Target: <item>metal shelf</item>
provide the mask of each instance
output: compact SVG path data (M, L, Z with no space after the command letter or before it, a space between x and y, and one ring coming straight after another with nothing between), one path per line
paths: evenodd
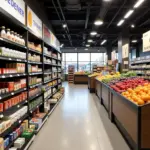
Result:
M29 85L30 90L32 88L34 88L38 86L42 85L42 83L36 83L38 84Z
M28 61L29 64L42 64L42 62L40 62Z
M26 88L23 88L16 91L13 91L9 93L1 95L0 96L0 100L4 99L9 97L20 93L26 91Z
M32 113L43 104L43 102L39 104L38 105L31 109L30 108L30 113Z
M31 97L29 97L29 101L31 101L36 98L42 95L42 92L41 92L39 93L38 93Z
M27 61L25 59L15 58L10 57L0 56L0 59L3 60L9 61L20 62L26 63Z
M6 44L8 44L19 47L20 48L27 49L27 47L23 45L16 43L7 39L1 38L0 37L0 42L2 42Z
M37 50L32 49L28 47L29 51L36 53L40 55L42 55L42 53Z
M26 74L24 73L14 73L16 74L11 73L13 74L4 74L0 75L0 78L4 79L5 78L12 78L17 77L26 76Z
M30 76L38 75L42 75L44 73L40 72L32 72L34 73L29 73Z

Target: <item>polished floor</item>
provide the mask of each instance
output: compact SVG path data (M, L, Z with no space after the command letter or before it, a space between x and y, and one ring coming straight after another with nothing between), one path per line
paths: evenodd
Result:
M88 92L87 85L69 85L66 83L64 83L65 89L65 94L64 98L57 107L46 123L36 137L34 141L29 150L130 150L117 128L109 120L106 112L104 108L100 105L98 100L95 94L91 94Z

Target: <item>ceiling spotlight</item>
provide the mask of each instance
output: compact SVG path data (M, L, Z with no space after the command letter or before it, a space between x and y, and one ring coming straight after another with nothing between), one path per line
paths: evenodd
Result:
M117 25L118 26L120 26L124 23L125 19L124 21L123 19L119 21Z
M93 31L90 33L92 36L97 35L97 32L95 31Z
M65 28L67 27L67 24L63 24L62 27Z
M103 21L99 19L98 19L93 23L97 26L99 26L103 24Z
M134 11L135 10L129 10L124 17L125 19L129 18Z
M88 48L83 49L86 51L88 51Z
M101 45L104 45L107 41L108 40L103 40L101 43Z
M61 48L65 45L63 44L61 44L60 47Z
M138 8L145 0L138 0L136 4L135 3L134 8Z
M88 45L87 43L86 47L90 47L89 43Z
M88 42L91 43L94 41L91 39L89 39Z
M132 40L132 43L137 43L137 40Z
M133 24L132 23L131 28L135 28L135 25Z

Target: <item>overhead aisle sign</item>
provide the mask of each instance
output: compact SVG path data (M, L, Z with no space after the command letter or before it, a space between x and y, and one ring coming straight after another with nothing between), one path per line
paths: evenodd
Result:
M147 52L150 51L150 31L149 31L143 34L143 52Z
M35 35L41 38L42 38L42 22L37 16L30 8L31 7L27 7L27 27L33 31Z
M0 7L11 15L23 24L25 25L25 2L22 0L0 0Z

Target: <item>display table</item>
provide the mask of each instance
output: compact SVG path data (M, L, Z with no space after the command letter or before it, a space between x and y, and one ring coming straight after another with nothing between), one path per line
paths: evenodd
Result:
M74 74L74 84L88 84L88 75L83 75L85 74L81 75L83 74Z
M94 93L95 91L96 82L95 78L97 77L93 76L95 77L88 77L88 88L90 92L90 93Z
M131 148L131 149L138 150L149 150L150 148L150 141L149 143L150 135L150 104L147 104L142 106L138 106L133 103L118 93L116 92L108 86L101 82L97 80L96 83L96 94L97 94L100 99L102 99L102 103L106 109L110 118L112 122L114 122ZM98 92L98 90L100 90L99 86L101 83L101 92ZM101 93L101 95L98 95L97 93ZM100 82L100 84L97 83Z

